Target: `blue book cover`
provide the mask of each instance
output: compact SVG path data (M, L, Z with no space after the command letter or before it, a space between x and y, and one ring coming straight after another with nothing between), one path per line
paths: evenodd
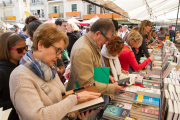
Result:
M119 117L121 113L121 111L124 109L122 108L111 105L108 105L108 106L104 112L109 114L114 115Z
M135 99L134 97L134 101L148 104L159 106L159 98L157 98L146 96L136 94Z
M153 105L159 106L159 98L150 97L148 96L144 96L143 99L143 101L141 102Z

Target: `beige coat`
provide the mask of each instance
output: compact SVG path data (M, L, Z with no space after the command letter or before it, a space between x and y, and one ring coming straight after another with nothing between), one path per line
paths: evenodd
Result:
M62 100L62 93L65 92L65 89L59 78L57 74L55 78L49 82L46 82L48 86L52 91L55 95L56 97L59 101L58 103L54 104L51 100L40 87L37 81L42 81L42 79L29 69L23 65L21 65L16 68L15 68L11 74L10 79L10 96L14 106L21 120L61 120L73 107L73 106L77 104L77 100L76 95L71 95L66 98L67 99Z
M101 50L90 38L86 33L85 35L78 39L74 45L73 46L71 53L71 63L70 76L67 88L67 90L75 89L76 87L76 80L77 80L80 87L90 84L95 82L96 85L99 93L101 93L104 95L108 95L112 98L114 97L114 93L115 89L114 84L105 84L94 81L93 77L94 73L94 67L102 67L100 52Z

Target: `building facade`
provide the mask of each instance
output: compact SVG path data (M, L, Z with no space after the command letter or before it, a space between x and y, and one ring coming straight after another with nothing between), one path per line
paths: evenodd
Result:
M28 0L0 0L0 20L1 20L6 23L8 23L6 22L14 24L17 23L24 23L25 19L26 19L27 15L24 14L25 10L26 12L30 12L30 3L29 5L30 1Z
M33 15L37 17L38 18L43 21L48 20L48 17L46 13L48 12L47 8L48 6L47 2L48 4L47 0L30 0L30 11L31 15Z

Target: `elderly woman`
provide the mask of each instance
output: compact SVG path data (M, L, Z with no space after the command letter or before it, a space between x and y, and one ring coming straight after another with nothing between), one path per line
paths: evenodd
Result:
M81 33L79 31L79 27L74 23L70 23L69 22L68 27L67 29L69 33L71 33L69 36L69 44L67 48L68 54L69 58L71 54L71 50L75 42L81 37Z
M126 42L123 44L125 44L123 49L119 56L119 60L121 64L121 68L124 70L128 71L129 70L129 66L130 64L132 68L136 71L138 71L142 69L150 62L154 60L154 58L155 57L151 56L144 61L143 63L139 64L138 63L136 60L134 53L132 50L132 48L139 48L141 46L143 39L141 35L140 35L138 31L134 30L132 30L127 34L126 38Z
M27 52L20 61L20 65L16 68L15 68L10 77L10 93L11 99L16 110L21 120L60 120L64 118L68 112L72 109L74 105L76 105L78 101L84 101L90 98L98 98L101 94L97 93L82 92L75 95L70 95L63 100L62 99L62 95L65 91L65 88L61 82L53 66L53 65L56 60L61 58L61 54L64 49L68 44L68 38L64 32L55 26L51 24L43 24L38 27L33 36L33 42L32 51ZM86 114L82 113L77 116L81 119L83 119L90 115L89 110L85 113Z
M121 73L128 74L128 71L122 70L121 67L118 57L118 56L122 50L124 46L124 41L121 37L117 36L113 36L108 42L107 45L105 44L102 49L101 52L106 67L110 67L110 82L112 82L112 84L115 80L116 81L120 79Z

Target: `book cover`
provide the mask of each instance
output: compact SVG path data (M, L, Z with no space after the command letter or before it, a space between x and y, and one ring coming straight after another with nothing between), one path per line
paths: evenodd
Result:
M120 117L125 118L129 116L130 110L124 109L123 109L120 115Z
M114 106L126 109L131 110L132 104L130 104L122 102L115 102L111 105L115 105Z
M134 101L148 104L159 106L159 98L157 98L146 96L136 94L135 99L134 97Z
M149 109L143 108L141 108L141 112L147 113L150 114L159 115L159 111Z
M117 107L112 105L108 105L108 106L104 112L105 113L117 116L119 116L121 112L123 109L124 108Z

